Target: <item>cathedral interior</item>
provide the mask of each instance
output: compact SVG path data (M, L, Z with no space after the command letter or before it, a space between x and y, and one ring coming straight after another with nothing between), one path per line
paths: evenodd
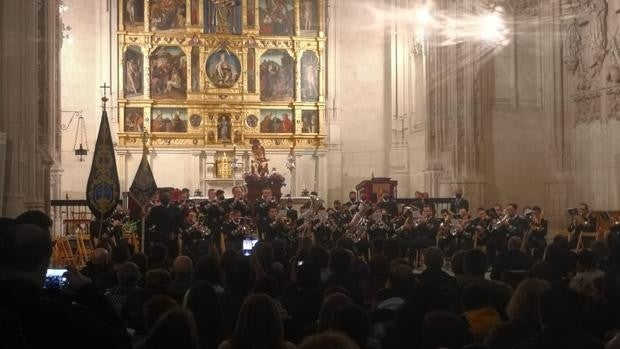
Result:
M0 213L11 217L26 209L49 209L52 200L83 200L103 111L107 111L121 192L128 192L145 148L158 187L188 188L192 194L205 194L210 188L221 188L228 194L253 167L253 143L261 144L269 161L268 171L278 171L286 180L281 194L296 197L312 190L327 202L343 199L362 181L377 177L398 181L398 198L413 198L418 191L435 198L451 197L459 189L475 208L511 203L542 206L553 227L565 226L567 209L583 202L599 212L620 210L620 136L620 92L620 2L604 0L522 0L518 1L420 0L261 0L217 1L181 0L3 0L1 5L0 58Z

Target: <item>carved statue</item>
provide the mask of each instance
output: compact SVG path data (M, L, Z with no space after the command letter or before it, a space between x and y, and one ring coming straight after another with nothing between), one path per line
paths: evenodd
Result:
M563 42L564 50L564 62L571 73L574 75L579 67L581 63L581 36L578 29L577 23L577 19L573 18L571 22L568 25L565 33Z
M607 53L607 9L608 9L606 0L594 0L590 2L590 12L592 16L592 20L589 26L591 39L591 58L592 60L590 64L590 77L594 77L598 75L602 68L604 63L605 57Z
M268 160L265 155L265 148L261 145L259 140L254 139L251 141L252 147L252 151L254 158L252 162L252 173L257 174L262 177L269 174L269 169Z

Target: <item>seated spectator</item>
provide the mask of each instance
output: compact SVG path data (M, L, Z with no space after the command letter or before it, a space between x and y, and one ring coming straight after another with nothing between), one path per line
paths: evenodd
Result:
M294 345L284 340L283 327L279 312L271 297L263 294L249 296L241 307L235 328L230 338L220 344L219 349L244 349L248 348L261 349L288 349L295 348Z
M494 308L501 314L505 313L505 308L512 294L512 288L509 286L499 281L489 280L485 278L485 273L487 269L487 259L485 253L480 250L475 249L466 251L464 255L464 265L465 275L456 278L463 289L472 284L480 285L489 291L489 297L490 305Z
M33 225L38 227L48 232L49 233L52 226L53 222L49 216L45 212L38 210L30 210L25 212L24 212L15 218L14 225L20 225L24 224Z
M247 259L237 256L235 259L230 261L225 270L226 287L224 295L222 299L222 306L224 317L225 332L232 333L235 326L240 309L245 299L251 292L254 279L254 273L250 264Z
M290 284L283 300L283 304L292 318L289 339L296 342L300 339L304 331L317 319L322 302L322 297L321 278L319 266L314 260L304 260L301 265L295 265L297 281Z
M539 261L534 264L526 274L526 278L535 278L544 280L549 282L560 281L562 278L562 272L558 269L554 267L551 263L544 261Z
M453 255L450 262L451 270L456 278L460 276L465 275L464 264L464 260L465 252L467 252L463 250L459 250L454 254Z
M523 271L524 273L532 266L532 257L528 254L520 250L522 242L521 238L517 236L513 236L508 240L507 251L499 253L492 268L491 277L493 279L503 279L505 273L512 271Z
M316 326L316 332L320 332L327 331L329 327L332 316L336 309L341 306L352 304L352 302L350 298L344 294L340 293L334 293L324 298L320 309L318 318Z
M463 319L456 314L446 311L435 311L427 314L423 319L420 330L421 340L421 345L418 347L424 349L447 348L460 348L464 345L471 342L471 338L467 332L467 325Z
M91 253L90 261L87 261L86 266L80 270L80 273L92 280L95 284L102 292L113 286L116 282L112 279L116 277L108 266L108 251L102 248L96 248Z
M191 312L197 325L199 342L201 349L216 349L221 342L228 334L224 333L222 309L219 302L217 294L213 286L204 281L198 281L190 288L185 299L183 306Z
M126 262L119 267L117 273L117 278L118 284L107 291L105 294L112 304L119 315L121 314L122 306L129 294L138 292L142 289L137 286L141 277L139 269L137 265L131 262Z
M580 325L580 321L584 302L582 297L575 291L561 283L556 282L543 292L540 301L540 311L542 330L533 336L512 347L516 349L549 348L580 349L595 349L602 348L602 345L584 331Z
M418 277L422 285L428 287L436 292L440 293L444 300L444 304L451 310L459 313L463 310L459 301L460 297L460 289L458 283L455 278L451 276L442 269L444 264L444 255L442 250L436 247L431 247L425 251L424 260L426 267L424 271Z
M168 250L167 246L161 243L157 243L150 247L148 251L148 259L149 263L148 270L161 269L167 270L169 266L168 264Z
M145 276L145 285L144 289L147 299L153 296L158 295L168 295L168 291L170 287L171 282L171 278L170 274L167 270L161 269L152 269L147 272Z
M298 349L358 349L360 348L355 342L345 335L337 332L329 331L307 337L298 345Z
M169 310L169 311L162 315L145 338L134 347L137 349L167 349L171 348L180 349L199 349L196 325L192 316L188 311L180 308Z
M332 286L339 286L345 288L350 294L352 299L355 303L360 305L363 304L363 296L359 282L352 274L351 268L354 257L351 252L343 248L336 248L331 251L330 268L332 273L324 284L325 289Z
M169 290L169 295L175 299L177 303L182 304L184 296L189 288L191 287L193 280L192 281L193 265L192 260L187 256L182 255L175 258L172 267L172 273L174 278L171 283Z
M131 261L137 265L139 267L141 275L145 275L148 270L148 257L143 253L140 252L135 254L131 257Z
M604 277L605 273L597 268L594 253L589 250L582 250L577 256L577 273L570 281L570 287L572 288L585 297L591 299L598 295L595 287L594 286L594 280L598 278Z
M508 322L501 323L491 330L487 337L485 338L485 342L490 349L494 349L511 348L525 338L529 337L540 331L541 327L539 314L540 310L540 301L542 293L549 287L549 283L543 280L537 279L525 279L517 288L514 292L508 304L507 309Z
M560 273L562 278L570 278L574 272L577 258L574 252L569 249L568 242L565 236L557 235L554 238L553 243L547 246L544 260L548 262Z
M475 284L471 284L464 289L463 294L463 301L464 315L469 325L469 330L476 340L480 340L484 338L493 327L500 323L500 317L498 312L493 307L489 306L489 291L483 286Z
M178 303L170 297L165 295L157 295L152 297L144 303L143 309L144 329L148 332L152 329L161 316L170 310L174 309L179 307Z
M67 300L51 299L45 296L43 289L46 273L52 252L52 243L49 231L33 225L17 224L8 229L3 235L0 244L0 309L4 318L10 318L12 323L18 323L21 333L7 333L12 327L0 326L0 337L9 339L2 344L10 348L10 338L17 336L28 349L49 348L51 340L62 343L63 348L130 348L130 342L127 334L113 308L104 296L90 280L73 268L69 268L67 279L68 285L74 295Z
M329 328L334 331L343 333L356 342L356 343L361 349L381 348L378 342L370 337L370 320L366 312L360 307L353 304L349 304L336 308L331 318Z

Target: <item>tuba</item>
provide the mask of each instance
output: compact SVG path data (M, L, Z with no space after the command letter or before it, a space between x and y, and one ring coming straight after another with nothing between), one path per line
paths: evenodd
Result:
M351 238L354 242L358 242L367 236L368 224L367 214L372 208L369 204L360 203L359 207L359 211L354 215L344 236Z

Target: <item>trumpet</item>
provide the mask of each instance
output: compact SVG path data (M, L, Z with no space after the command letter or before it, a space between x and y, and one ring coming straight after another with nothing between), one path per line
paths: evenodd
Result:
M509 222L510 216L507 214L500 219L493 223L492 224L492 230L497 230L507 223Z

